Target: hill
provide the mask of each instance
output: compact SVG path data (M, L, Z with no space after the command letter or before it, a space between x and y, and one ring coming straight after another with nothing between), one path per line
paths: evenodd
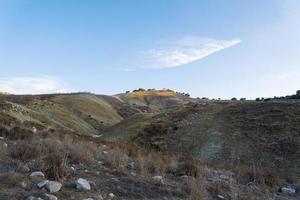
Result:
M121 122L108 129L103 138L110 141L124 141L137 144L145 148L170 152L192 157L201 160L212 160L219 163L235 165L242 164L250 164L279 169L287 173L300 175L300 160L298 159L300 155L300 102L288 101L269 102L241 101L206 102L200 101L197 103L191 103L150 116L144 116L134 117Z

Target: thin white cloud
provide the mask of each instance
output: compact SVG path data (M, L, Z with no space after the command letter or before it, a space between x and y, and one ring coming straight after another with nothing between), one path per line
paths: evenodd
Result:
M70 91L68 88L67 84L61 79L57 77L49 76L40 76L38 77L18 77L4 78L0 78L0 92L5 92L15 94L40 94L51 93L62 92L66 92Z
M193 37L187 37L174 41L169 42L166 44L160 45L161 47L148 50L144 53L144 57L148 63L146 67L155 68L165 68L174 67L190 63L194 61L202 59L214 53L233 46L238 44L242 41L240 39L224 40L218 40L209 38Z

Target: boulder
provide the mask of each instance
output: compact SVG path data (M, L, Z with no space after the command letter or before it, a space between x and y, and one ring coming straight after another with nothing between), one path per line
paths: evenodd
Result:
M79 178L76 183L76 189L81 190L90 190L91 188L90 183L85 179Z
M40 190L41 189L46 186L46 185L49 181L48 180L44 180L40 182L37 184L37 186Z
M58 200L58 198L54 195L45 193L45 196L46 200Z
M45 187L50 193L54 193L59 191L61 189L62 185L60 182L52 181L48 181L45 186Z
M296 190L290 186L286 186L288 187L283 187L279 190L283 193L286 194L295 194L296 192Z
M155 183L156 184L163 184L164 182L163 181L163 177L161 176L153 176L152 179Z
M35 171L37 172L33 172L29 175L32 177L38 177L36 176L40 177L44 177L45 176L43 172L39 171Z

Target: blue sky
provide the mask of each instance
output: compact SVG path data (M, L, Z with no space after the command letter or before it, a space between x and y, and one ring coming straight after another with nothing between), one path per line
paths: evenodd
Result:
M300 13L300 0L253 0L249 1L231 0L163 0L89 0L85 1L77 0L0 0L0 90L12 93L43 93L77 91L88 91L104 94L114 94L141 87L148 88L168 88L190 93L194 96L217 98L245 97L250 98L265 96L284 95L293 93L300 88Z

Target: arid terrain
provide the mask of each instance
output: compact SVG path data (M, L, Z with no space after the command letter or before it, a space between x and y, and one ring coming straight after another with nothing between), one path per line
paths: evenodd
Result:
M149 90L140 89L111 96L86 93L36 95L16 95L0 93L0 199L80 199L100 199L190 199L194 200L205 199L274 199L278 200L293 199L300 199L299 183L300 171L300 102L297 98L283 98L248 100L215 100L192 98L188 94L175 92L171 90Z

